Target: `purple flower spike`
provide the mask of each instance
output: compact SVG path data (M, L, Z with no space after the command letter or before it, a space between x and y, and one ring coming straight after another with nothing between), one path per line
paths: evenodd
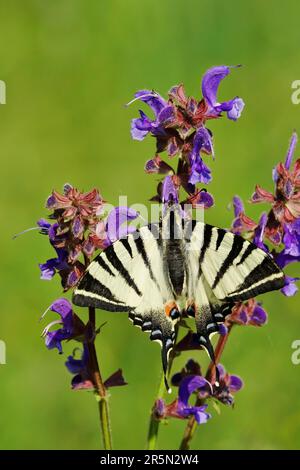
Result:
M119 206L112 210L109 215L107 220L106 229L107 235L110 243L112 243L118 239L125 237L130 233L135 232L135 227L128 225L128 222L136 219L140 215L136 211L125 206Z
M218 89L221 81L229 74L232 67L224 66L217 66L209 69L205 74L202 80L202 94L209 106L208 113L219 115L223 112L223 111L227 113L227 117L232 120L237 120L240 116L245 105L242 99L237 97L231 100L220 103L218 102L217 97Z
M293 132L290 142L286 157L285 164L284 163L285 168L289 170L291 165L293 156L297 143L298 137L296 132Z

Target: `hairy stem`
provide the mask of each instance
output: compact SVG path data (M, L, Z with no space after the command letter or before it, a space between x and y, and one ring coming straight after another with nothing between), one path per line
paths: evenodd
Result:
M94 387L98 402L99 410L100 423L103 441L104 449L107 450L111 450L112 448L111 430L110 423L108 400L107 390L104 385L100 371L94 340L96 338L93 338L92 341L87 343L89 354L90 369L93 380ZM89 306L89 321L92 328L93 333L95 336L95 309Z
M227 334L223 336L220 336L217 344L215 350L215 363L211 361L208 367L206 374L206 379L213 383L215 380L215 364L219 363L226 344L231 330L233 325L229 325ZM188 450L190 446L190 443L194 435L198 425L194 417L190 417L184 431L183 437L179 449L182 450ZM199 406L203 405L203 400L197 398L196 402L196 406Z

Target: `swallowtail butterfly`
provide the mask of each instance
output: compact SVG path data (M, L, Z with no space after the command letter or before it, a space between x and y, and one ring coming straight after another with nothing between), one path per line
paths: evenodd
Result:
M226 230L193 220L183 223L179 206L173 203L166 211L160 223L145 226L124 238L116 241L93 260L74 291L73 301L77 306L92 307L115 312L128 312L133 324L150 333L150 339L161 343L163 369L166 374L169 355L175 340L175 324L179 320L184 309L188 316L194 317L199 344L206 349L210 357L214 362L214 351L210 339L211 335L219 330L218 324L223 322L236 302L243 301L269 291L280 289L284 286L284 274L269 255L252 243Z

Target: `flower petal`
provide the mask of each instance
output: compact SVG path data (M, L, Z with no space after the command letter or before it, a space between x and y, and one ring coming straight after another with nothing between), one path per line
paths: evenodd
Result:
M196 390L200 388L206 387L211 384L203 377L198 375L191 375L186 377L181 381L178 394L180 403L187 407L189 399L189 398L192 393Z
M298 137L296 132L293 132L289 145L289 146L286 157L284 166L285 166L286 169L290 169L294 152L297 144Z
M204 163L201 157L197 157L195 161L192 163L191 174L189 178L189 182L193 185L197 183L201 183L208 184L211 180L212 179L211 175L211 171Z
M227 112L227 115L228 119L235 121L240 117L245 105L244 101L240 98L236 97L231 102L231 110L230 108Z
M230 375L229 384L230 391L234 393L239 391L243 386L243 382L241 378L238 376L234 375Z
M204 97L211 107L214 107L217 102L217 94L220 83L230 72L230 68L227 66L217 66L211 68L207 70L203 77L202 82L202 93Z
M242 199L238 196L237 195L233 197L233 203L234 213L235 217L237 217L242 213L244 212L244 207Z
M135 93L135 97L147 104L154 112L157 118L163 108L167 106L167 101L157 93L150 90L141 90Z
M163 182L162 193L162 199L163 203L167 203L172 202L176 204L180 203L179 202L178 194L178 190L174 184L172 176L166 176Z
M113 242L120 238L125 236L132 231L132 227L128 226L128 221L131 221L135 219L139 216L138 212L125 206L120 206L113 209L108 216L107 221L106 228L107 234L111 242ZM125 224L125 226L122 225Z
M270 203L274 203L274 198L273 194L266 190L265 190L258 185L257 185L255 189L255 191L251 197L251 202L254 203L266 202Z

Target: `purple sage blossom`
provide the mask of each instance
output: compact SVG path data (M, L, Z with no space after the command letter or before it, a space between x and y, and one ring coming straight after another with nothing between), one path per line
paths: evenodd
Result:
M53 321L46 326L41 335L45 338L45 344L48 349L57 348L60 354L62 353L62 341L69 340L73 338L79 339L84 333L84 325L77 315L75 315L72 309L72 306L68 300L63 298L59 298L52 303L45 313L49 310L59 314L60 319ZM51 331L52 326L61 325L61 328Z
M189 404L190 396L200 388L210 385L207 380L200 376L195 375L191 375L182 379L179 387L178 398L167 406L162 399L157 400L154 409L154 413L157 419L172 417L180 419L187 419L194 416L198 424L205 424L212 416L206 412L207 405L197 406L193 406Z
M219 103L217 99L217 94L220 83L230 72L231 67L225 66L216 66L218 67L213 67L208 70L203 77L202 82L202 93L204 98L209 106L208 110L208 114L219 116L223 111L226 112L228 118L235 121L239 118L245 105L242 99L238 97L236 97L231 100Z
M140 214L134 210L124 206L120 206L115 208L109 213L106 224L106 231L108 240L110 244L118 239L122 238L135 231L136 227L128 225L128 222L135 220Z

